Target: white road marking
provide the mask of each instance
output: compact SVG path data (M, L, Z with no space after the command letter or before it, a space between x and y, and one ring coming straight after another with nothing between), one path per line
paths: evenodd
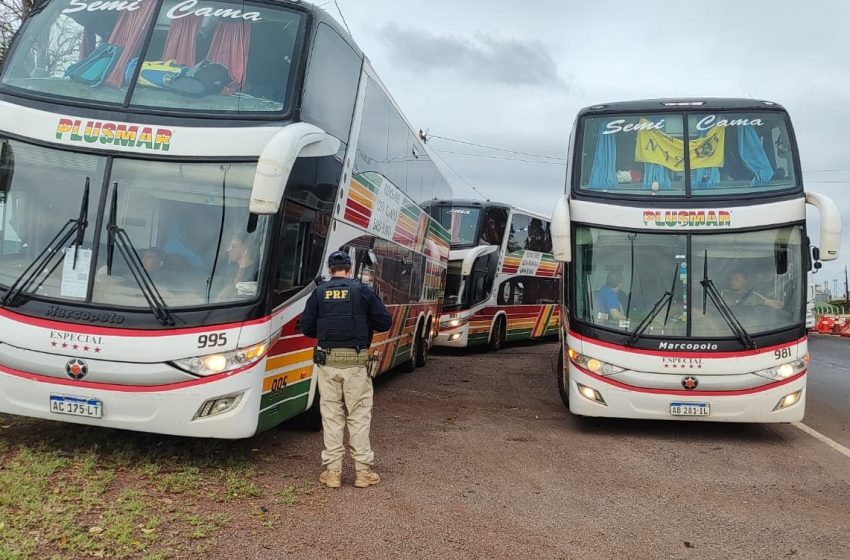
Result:
M849 458L850 458L850 449L829 438L801 422L794 422L791 424L800 430L825 444L834 450Z

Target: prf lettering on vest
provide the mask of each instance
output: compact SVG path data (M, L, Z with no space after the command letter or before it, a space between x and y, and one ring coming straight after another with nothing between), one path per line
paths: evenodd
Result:
M349 289L333 289L325 291L325 300L347 300L349 297Z

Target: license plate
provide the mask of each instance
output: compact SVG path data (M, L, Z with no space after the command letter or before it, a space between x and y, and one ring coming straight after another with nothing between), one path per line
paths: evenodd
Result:
M670 408L670 413L674 416L710 416L710 407L708 403L671 403Z
M51 413L70 415L92 418L101 418L103 413L103 402L97 399L82 397L63 395L50 395L50 409Z

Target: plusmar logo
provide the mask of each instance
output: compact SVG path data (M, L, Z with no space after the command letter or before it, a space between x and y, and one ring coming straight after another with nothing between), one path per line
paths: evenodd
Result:
M671 210L667 211L649 210L643 210L643 221L645 226L668 227L730 227L732 224L732 216L730 210Z
M82 120L66 118L60 118L56 130L56 139L79 143L109 145L166 152L170 150L170 145L173 134L172 130L167 128L158 128L105 121L88 120L84 125Z

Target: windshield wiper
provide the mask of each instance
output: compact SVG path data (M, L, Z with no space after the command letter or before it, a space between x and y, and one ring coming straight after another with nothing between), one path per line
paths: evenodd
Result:
M671 287L669 291L665 291L659 299L655 302L651 311L638 325L634 330L630 332L626 342L626 346L633 346L666 304L666 312L664 324L665 326L669 320L669 316L675 291L677 276L679 266L677 262L675 265L673 279Z
M78 217L67 222L36 257L10 287L0 303L2 306L13 307L18 305L23 301L18 297L24 292L33 292L39 289L43 284L55 271L62 259L56 260L49 272L38 281L38 277L51 265L57 255L64 255L65 246L73 237L75 241L69 246L74 248L74 255L73 266L76 268L78 253L83 243L86 229L88 225L87 217L89 204L90 178L86 177L85 186Z
M708 278L708 255L706 249L704 257L704 276L701 284L703 287L703 316L707 311L707 299L711 299L714 304L725 321L730 328L742 342L747 350L751 350L757 348L751 336L743 326L722 296L711 279Z
M127 263L131 274L141 291L143 296L156 317L163 326L175 326L175 316L166 303L143 264L139 255L125 230L117 225L117 205L118 185L116 181L113 185L113 195L111 201L109 217L107 225L108 240L107 247L107 275L111 275L115 248L117 245L119 251Z

